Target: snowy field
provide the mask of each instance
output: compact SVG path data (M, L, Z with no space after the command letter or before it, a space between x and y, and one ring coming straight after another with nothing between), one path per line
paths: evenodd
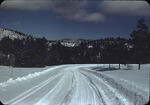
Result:
M150 64L146 64L141 66L141 70L137 70L139 65L134 64L128 66L124 65L121 65L121 69L118 69L118 65L116 64L111 65L111 69L109 69L109 65L105 64L106 65L100 64L75 64L73 65L66 65L54 66L42 68L13 68L4 66L0 66L0 99L4 104L13 105L143 105L148 102L149 98L150 89L149 84L150 86Z

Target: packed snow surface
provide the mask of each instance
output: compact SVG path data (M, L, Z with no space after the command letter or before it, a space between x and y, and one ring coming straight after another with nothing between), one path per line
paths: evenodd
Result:
M110 69L108 65L100 64L75 64L73 65L64 65L56 66L41 68L27 68L29 69L21 68L13 68L1 66L0 69L0 99L4 104L13 105L143 105L148 102L149 98L149 80L150 64L142 65L141 70L137 70L137 65L121 65L121 69L118 69L118 64L111 65Z

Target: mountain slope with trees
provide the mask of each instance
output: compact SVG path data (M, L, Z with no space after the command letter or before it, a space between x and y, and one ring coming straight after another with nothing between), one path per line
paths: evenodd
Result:
M137 26L137 30L133 30L133 33L132 31L129 39L127 39L118 37L118 38L109 37L107 38L95 40L83 40L79 39L77 40L69 39L53 41L48 41L45 37L41 38L35 38L30 35L26 35L16 31L14 32L21 36L25 36L23 37L18 37L14 38L10 37L11 34L7 36L5 32L5 37L3 37L0 41L0 65L9 65L19 67L41 67L49 65L70 64L84 64L91 63L89 64L96 63L114 63L118 64L137 63L141 64L142 63L150 63L150 56L149 58L150 50L150 33L148 27L144 22L144 19L140 19L138 22ZM1 31L0 36L4 36L4 35ZM7 31L6 28L5 31Z

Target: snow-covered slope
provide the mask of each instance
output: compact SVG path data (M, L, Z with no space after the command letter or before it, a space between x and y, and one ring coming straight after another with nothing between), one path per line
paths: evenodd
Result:
M121 66L122 70L115 70L117 69L111 70L107 69L109 65L98 64L100 65L94 64L78 64L74 65L62 65L58 66L50 67L48 69L30 73L21 77L16 78L12 79L11 78L7 80L0 83L0 99L4 104L15 105L144 105L148 101L149 97L149 76L148 76L150 69L150 65L143 65L141 70L136 70L136 65L131 65L133 66L132 70L127 70L127 67L123 65ZM114 65L113 64L114 68L118 68L118 65ZM2 78L0 75L0 79Z
M79 46L82 42L86 42L86 40L80 39L64 39L60 40L50 41L48 42L49 46L51 46L57 44L59 41L61 45L68 47L74 47Z
M78 39L63 39L65 40L60 40L60 43L65 46L70 47L72 47L79 46L81 43L82 42L85 40Z
M20 39L28 37L26 36L22 33L15 31L2 28L0 28L0 40L5 37L10 37L8 38L13 39L17 38Z

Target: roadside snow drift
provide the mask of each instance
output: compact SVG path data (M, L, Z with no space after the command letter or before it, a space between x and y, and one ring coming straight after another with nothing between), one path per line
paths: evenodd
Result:
M89 64L83 65L78 64L74 65L67 65L55 66L38 70L37 72L33 71L27 73L23 73L26 70L22 70L22 74L25 75L18 76L14 68L13 76L10 75L8 76L8 70L4 71L8 67L0 67L0 81L2 81L0 84L0 99L4 104L13 105L143 105L148 102L149 98L149 82L150 64L142 65L142 70L137 70L137 65L131 65L130 68L124 65L120 65L122 69L118 70L118 65L112 65L113 67L109 70L108 65L98 64ZM8 79L6 81L5 75Z

